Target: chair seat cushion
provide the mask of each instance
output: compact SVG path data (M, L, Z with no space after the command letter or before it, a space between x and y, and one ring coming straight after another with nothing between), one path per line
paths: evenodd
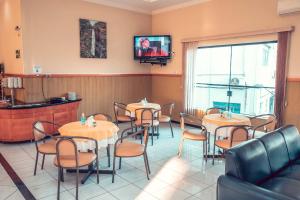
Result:
M294 199L300 199L300 181L283 177L275 177L262 184L261 187L272 191L278 193L288 196Z
M169 116L165 115L161 115L159 118L159 122L170 122L171 118Z
M217 140L215 141L215 145L218 146L218 147L226 150L243 142L233 142L231 147L230 145L230 141L229 139L225 139L223 140Z
M46 154L56 154L56 140L52 139L50 140L49 140L44 143L40 143L38 146L39 153L40 152Z
M143 122L140 121L142 120L139 120L135 121L135 123L136 126L141 126L143 124L150 124L150 126L158 126L159 125L159 121L157 120L153 120L153 124L152 125L152 120L143 120Z
M184 130L183 135L183 136L185 139L196 140L205 141L207 138L205 134L203 134L201 130L200 130L186 129L188 130Z
M81 152L79 153L78 154L78 166L81 167L86 166L93 162L96 158L96 154L92 153ZM67 157L62 157L60 160L60 165L64 168L76 168L76 163L75 158L74 156L70 157L65 156ZM54 165L57 166L58 166L57 158L55 156L54 161Z
M132 119L128 116L124 115L118 115L117 118L118 121L123 122L130 122L131 120Z
M116 152L116 156L123 157L130 157L142 155L144 152L144 146L145 145L132 142L126 141L127 142L123 141L125 142L119 144L117 147Z

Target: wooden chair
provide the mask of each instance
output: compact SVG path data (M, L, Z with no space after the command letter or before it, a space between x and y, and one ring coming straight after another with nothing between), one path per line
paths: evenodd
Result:
M252 138L258 137L263 135L267 133L275 130L277 121L276 116L272 114L261 114L263 115L259 115L252 117L250 117L251 126L252 128L252 132L249 136Z
M57 195L57 199L60 199L60 182L63 181L63 169L76 169L76 200L78 200L78 194L79 172L79 168L92 165L96 162L97 176L97 182L99 185L99 170L98 149L98 145L96 140L90 138L84 137L60 137L56 144L56 156L54 159L54 165L59 168L58 169L58 182ZM94 142L95 144L95 152L79 152L77 149L76 140L89 140Z
M231 148L232 147L237 145L243 142L248 140L248 130L249 126L243 125L228 125L226 126L221 126L216 128L215 131L214 138L213 157L213 164L214 166L215 151L215 147L221 148L221 149L225 151ZM221 138L220 134L221 130L228 131L230 131L229 137L227 138Z
M153 146L153 139L155 132L155 128L157 131L156 135L157 133L158 135L159 120L160 116L160 110L155 109L151 108L139 108L141 109L136 109L135 112L136 119L135 124L136 127L144 128L146 126L150 128L151 130L151 143Z
M120 124L118 123L125 122L130 122L132 127L133 125L133 120L131 116L127 116L126 114L131 114L131 110L130 112L127 108L126 110L126 105L122 103L120 103L114 102L114 110L115 118L117 126Z
M212 108L208 108L206 111L206 115L211 114L217 114L222 112L225 110L223 108L213 107Z
M206 162L207 160L207 132L206 128L202 125L202 121L194 116L189 114L184 113L180 113L181 118L180 123L180 124L182 131L182 136L181 141L179 145L178 156L180 157L182 153L184 141L185 139L203 142L203 155L205 155ZM184 128L186 127L185 125L187 124L192 125L198 127L194 129L188 128L190 129Z
M96 113L89 116L93 116L95 120L102 121L107 121L112 122L112 117L110 115L102 113Z
M52 135L55 135L55 131L53 131L59 129L59 125L46 121L35 121L33 125L33 136L35 144L36 150L36 155L34 171L34 175L36 175L36 173L38 161L39 154L43 154L41 169L45 168L44 167L45 156L48 155L55 155L56 153L56 138ZM49 138L49 140L46 139Z
M102 113L95 113L97 114L93 114L87 117L93 116L94 118L94 120L103 121L107 121L112 122L112 117L110 115ZM110 145L108 144L107 148L106 146L108 161L108 167L110 167Z
M168 103L170 104L166 104L162 106L162 111L167 110L166 116L165 114L160 115L159 120L160 123L169 123L169 124L171 131L172 137L174 137L173 129L172 124L172 115L175 105L175 103Z
M149 180L150 169L149 164L147 153L148 135L148 127L145 126L144 129L137 131L138 132L128 134L130 129L132 128L128 128L123 131L120 138L116 141L114 148L113 169L112 183L114 183L114 177L116 172L115 169L115 163L116 157L119 157L119 169L121 169L121 159L124 157L128 158L130 157L134 157L143 156L144 158L144 162L146 170L147 178ZM141 134L143 134L144 141L143 144L136 143L133 141L128 141L129 138L134 137Z

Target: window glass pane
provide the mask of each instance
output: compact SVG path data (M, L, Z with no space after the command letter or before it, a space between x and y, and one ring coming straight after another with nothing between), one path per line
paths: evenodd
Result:
M197 54L197 63L195 71L195 79L194 102L194 106L205 110L210 107L221 107L226 108L229 104L232 112L239 113L252 114L254 115L268 113L273 113L274 109L274 90L275 84L277 43L273 42L268 42L264 43L248 44L210 47L204 48L206 47L199 48ZM230 98L226 95L228 90L232 91L232 95Z
M195 71L195 80L200 83L211 83L228 84L230 68L230 60L231 48L227 46L226 47L210 48L199 48L197 53L197 57L196 59L197 65Z

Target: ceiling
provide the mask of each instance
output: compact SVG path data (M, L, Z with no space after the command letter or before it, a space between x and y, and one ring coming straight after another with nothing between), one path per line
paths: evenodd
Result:
M170 10L172 10L197 4L209 1L211 0L83 0L85 1L116 7L120 8L148 14L154 14Z

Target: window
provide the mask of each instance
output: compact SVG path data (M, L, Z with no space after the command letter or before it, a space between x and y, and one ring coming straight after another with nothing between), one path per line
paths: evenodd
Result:
M270 113L274 113L274 96L275 78L276 64L277 42L270 42L256 43L206 47L202 47L198 48L197 53L194 78L193 103L193 107L197 108L206 109L210 107L222 107L233 112L257 115L257 114Z

